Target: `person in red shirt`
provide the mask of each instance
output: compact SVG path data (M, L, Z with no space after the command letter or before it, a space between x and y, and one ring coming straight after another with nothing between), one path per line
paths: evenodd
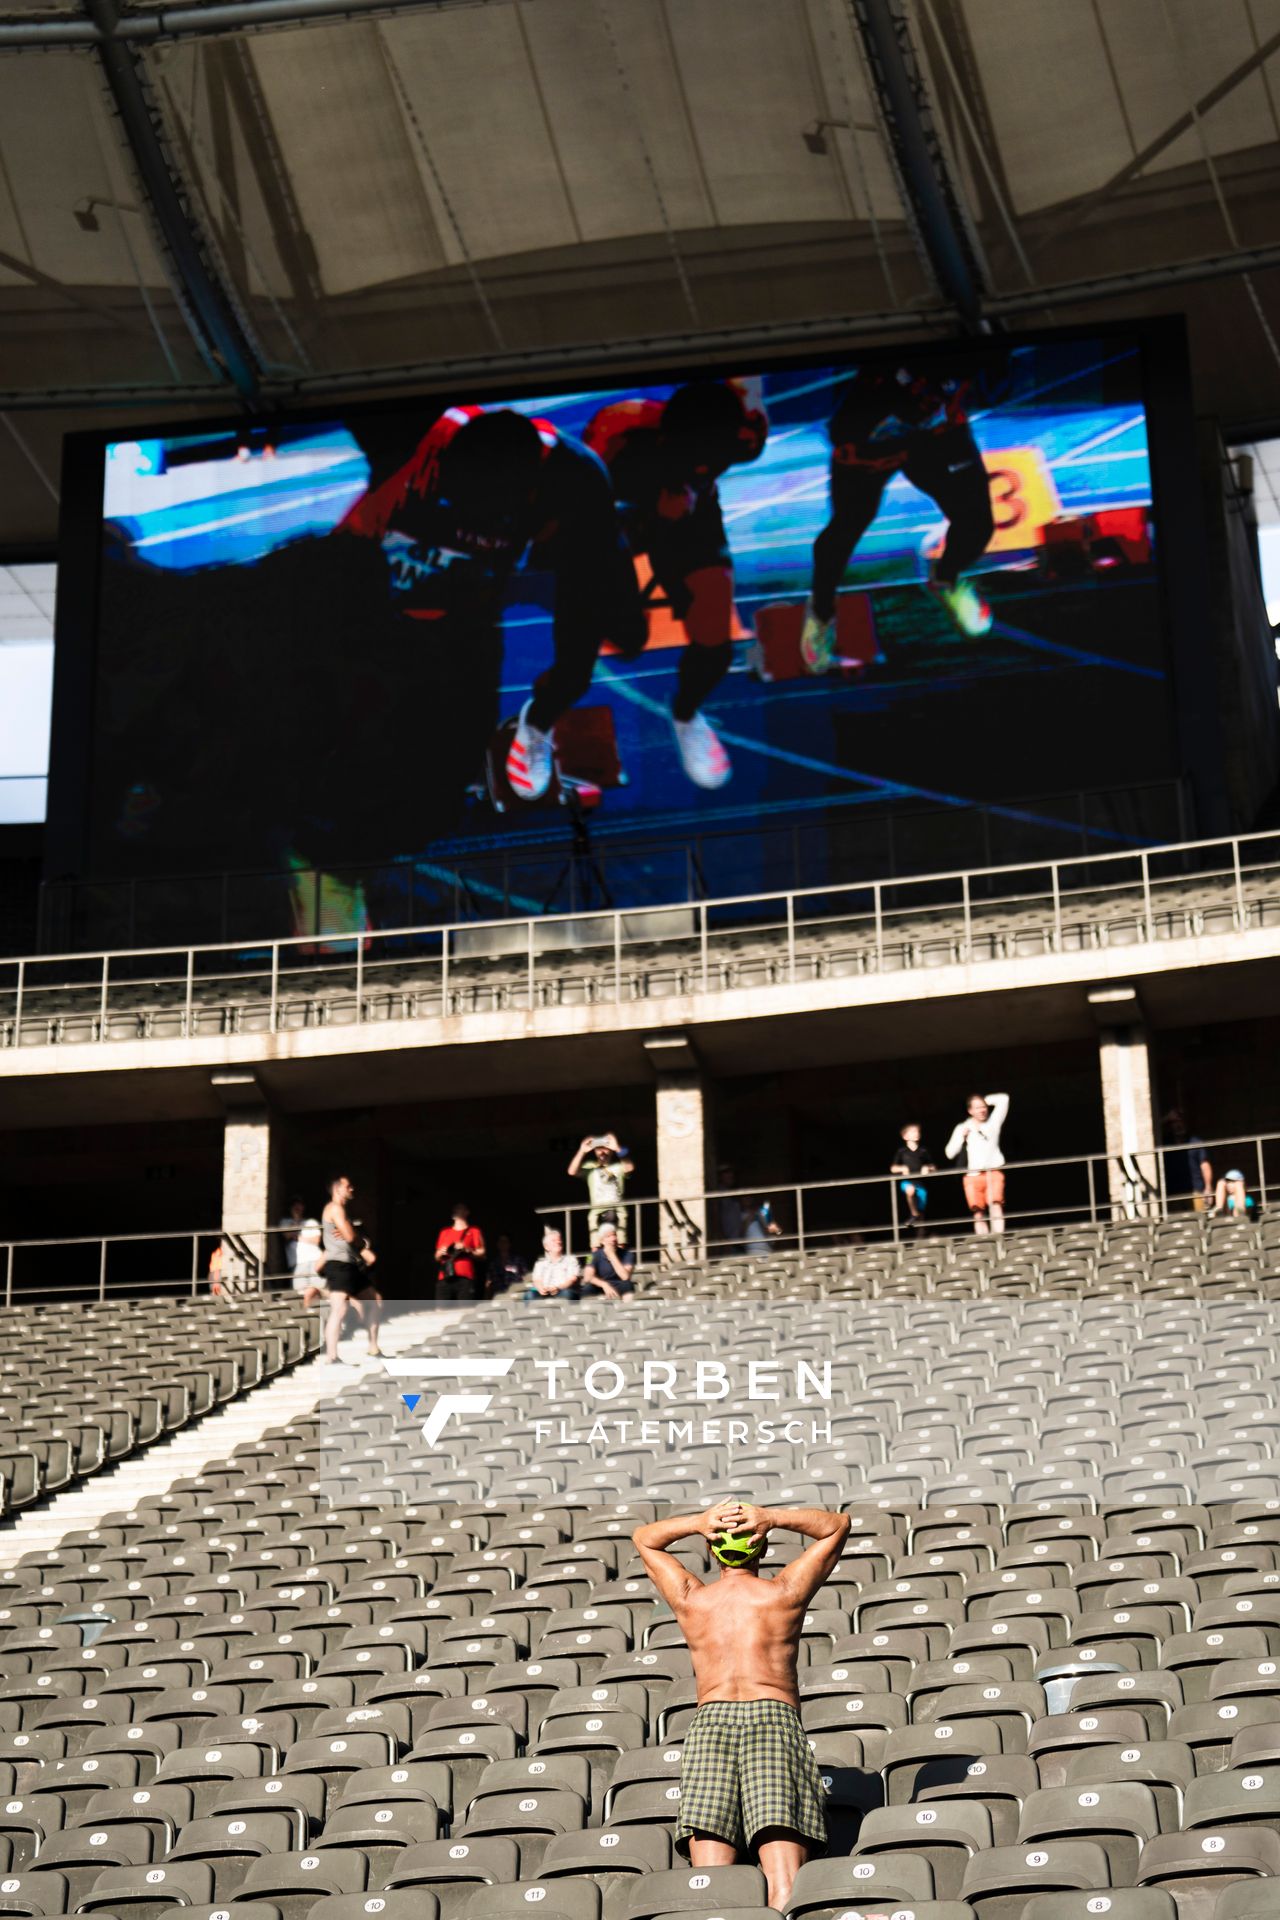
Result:
M689 643L681 655L672 713L676 744L685 773L694 784L711 791L725 785L732 771L728 754L701 709L731 667L734 600L733 568L717 483L731 467L756 460L765 446L769 427L758 380L703 380L678 387L667 400L631 399L609 403L595 415L583 433L584 442L607 466L632 551L648 555L654 581L685 628Z
M516 797L533 801L546 793L552 779L553 723L586 692L601 647L606 638L627 658L644 649L647 621L607 475L596 456L550 423L504 408L457 405L443 411L402 467L354 504L337 531L382 545L394 607L407 619L424 623L423 640L447 650L460 682L481 675L491 695L488 724L474 744L474 776L496 719L503 607L508 582L521 565L552 574L554 659L522 709L505 771ZM447 735L457 730L457 712L439 716Z
M473 1299L479 1296L479 1275L486 1256L486 1246L482 1231L470 1223L469 1205L459 1201L453 1206L451 1224L438 1234L435 1253L438 1274L437 1299Z

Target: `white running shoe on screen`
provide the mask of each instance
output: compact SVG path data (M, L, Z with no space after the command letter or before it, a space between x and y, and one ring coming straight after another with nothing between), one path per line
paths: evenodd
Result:
M699 713L686 722L672 718L676 742L684 771L692 783L704 790L715 790L724 786L733 774L729 755L708 721Z
M553 762L552 733L539 730L530 723L528 717L532 700L522 706L505 767L507 781L518 798L529 801L536 800L545 795L551 782Z

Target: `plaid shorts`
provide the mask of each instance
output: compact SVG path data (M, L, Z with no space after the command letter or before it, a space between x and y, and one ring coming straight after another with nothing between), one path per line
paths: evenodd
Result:
M770 1698L745 1701L710 1701L698 1708L685 1737L682 1756L680 1813L675 1842L677 1851L687 1858L692 1835L714 1836L743 1851L765 1828L782 1828L798 1834L818 1848L826 1845L826 1828L823 1793L817 1765L795 1707Z

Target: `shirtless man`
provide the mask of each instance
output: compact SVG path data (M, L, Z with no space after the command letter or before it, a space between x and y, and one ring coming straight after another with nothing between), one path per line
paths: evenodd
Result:
M697 1709L683 1748L677 1849L697 1868L730 1865L754 1845L767 1882L770 1907L784 1912L796 1873L811 1849L826 1845L825 1815L818 1769L799 1718L798 1649L804 1613L840 1558L851 1525L847 1515L818 1509L764 1509L732 1499L697 1515L660 1520L640 1526L632 1536L647 1571L686 1636L697 1685ZM758 1578L760 1564L770 1530L785 1529L807 1536L813 1544L769 1579ZM707 1585L667 1550L678 1541L695 1536L705 1538L722 1566L718 1579Z

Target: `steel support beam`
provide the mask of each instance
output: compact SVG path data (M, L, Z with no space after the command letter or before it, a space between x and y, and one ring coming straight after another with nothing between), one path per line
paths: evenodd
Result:
M50 292L85 311L107 320L114 326L151 338L150 330L130 315L118 310L105 301L83 293L15 256L0 249L0 267L27 281L31 285Z
M205 358L223 369L244 402L254 406L259 398L259 380L255 357L227 294L208 263L170 166L136 53L116 36L119 19L117 0L86 0L88 11L101 36L96 49L142 185L179 282L190 327Z
M1198 99L1191 108L1176 118L1106 181L1083 197L1058 224L1032 242L1030 251L1036 253L1059 241L1101 209L1126 185L1141 175L1157 157L1172 145L1280 50L1280 31L1270 36L1243 61Z
M143 43L304 24L318 20L357 19L407 12L438 12L448 9L496 4L498 0L224 0L220 3L207 6L185 5L157 7L154 11L126 15L108 29L95 19L33 18L0 15L0 49L100 45L108 39Z
M499 379L541 379L559 373L588 378L596 370L654 362L682 365L739 358L745 353L789 348L834 349L852 337L882 340L945 332L955 324L950 310L939 305L928 309L819 317L813 320L633 337L592 346L579 342L562 346L325 373L264 381L267 399L371 391L440 390L482 378L488 385ZM138 385L0 394L0 407L152 407L182 403L191 389Z
M1002 318L1032 314L1061 305L1079 304L1234 276L1273 270L1280 267L1280 244L1273 244L1123 273L1070 282L1051 283L1005 296L992 296L985 305L988 313Z
M983 314L983 276L979 250L967 209L946 161L917 48L912 41L905 0L851 0L855 21L867 59L881 117L907 211L940 291L972 332L987 330Z
M473 380L536 379L562 373L589 378L596 371L620 365L711 362L793 347L821 351L853 338L889 343L906 336L943 337L953 325L952 309L939 305L905 312L824 316L809 322L631 338L588 349L581 343L520 353L407 364L264 382L264 397L269 401L361 393L445 390ZM1049 309L1280 268L1279 244L1115 276L1053 284L987 300L986 313L1001 320L1040 317ZM175 387L151 383L114 387L0 391L0 411L30 411L50 408L145 410L158 419L166 407L218 400L222 390L207 386ZM1277 428L1269 426L1251 437L1274 437ZM1232 427L1233 438L1250 436Z

